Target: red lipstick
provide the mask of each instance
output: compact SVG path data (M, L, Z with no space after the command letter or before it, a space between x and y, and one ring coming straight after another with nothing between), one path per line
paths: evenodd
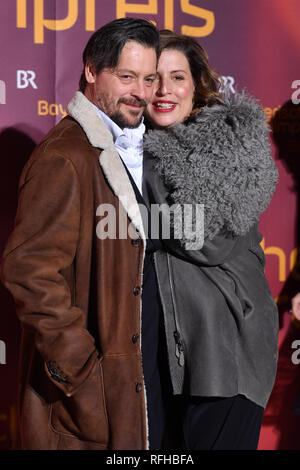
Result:
M155 110L156 111L162 113L166 113L170 112L174 110L177 104L177 103L171 101L165 100L158 100L154 102L153 101L152 105Z

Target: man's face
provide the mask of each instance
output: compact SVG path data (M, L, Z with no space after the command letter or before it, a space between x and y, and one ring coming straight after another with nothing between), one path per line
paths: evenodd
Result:
M121 128L127 127L132 128L138 127L141 121L143 113L152 96L157 64L156 52L153 48L146 47L134 41L128 41L123 48L118 64L114 69L110 69L106 68L97 74L88 63L85 71L88 84L86 88L85 95Z

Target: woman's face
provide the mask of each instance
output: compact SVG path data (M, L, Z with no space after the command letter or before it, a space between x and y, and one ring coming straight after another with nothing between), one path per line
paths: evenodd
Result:
M195 88L190 68L188 61L183 52L177 50L167 49L161 53L159 60L157 78L154 88L153 97L147 107L146 114L153 127L170 127L183 121L191 112L193 108L193 100Z

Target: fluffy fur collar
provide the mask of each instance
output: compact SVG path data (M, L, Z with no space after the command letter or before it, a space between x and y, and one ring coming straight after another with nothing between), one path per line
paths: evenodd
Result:
M185 123L177 125L168 130L150 130L145 138L145 148L154 156L155 166L169 192L169 203L185 204L190 203L204 204L204 236L212 239L219 231L243 236L257 222L261 213L268 207L278 179L278 171L271 156L264 111L254 98L243 92L231 96L227 90L224 94L222 104L202 108L198 114Z

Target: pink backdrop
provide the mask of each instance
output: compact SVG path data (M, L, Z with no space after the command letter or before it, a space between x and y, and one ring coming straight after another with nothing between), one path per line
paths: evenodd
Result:
M276 193L270 206L261 218L260 230L264 237L263 244L267 260L266 274L280 310L280 355L276 384L265 413L259 449L300 449L300 417L293 412L293 405L300 392L300 357L300 330L291 325L289 313L291 295L300 289L300 277L298 249L300 242L298 197L300 140L300 74L299 60L300 46L300 0L75 0L1 0L0 31L0 141L1 145L0 198L1 209L0 248L1 254L12 227L16 208L18 179L22 168L35 145L42 137L64 114L67 103L77 89L81 66L81 53L91 33L110 20L124 16L137 16L155 21L159 28L167 28L195 36L209 53L211 63L231 86L233 90L245 88L260 99L274 130L272 137L273 156L279 169L280 178ZM16 428L17 375L17 358L20 339L20 329L10 294L0 285L0 449L11 448Z

